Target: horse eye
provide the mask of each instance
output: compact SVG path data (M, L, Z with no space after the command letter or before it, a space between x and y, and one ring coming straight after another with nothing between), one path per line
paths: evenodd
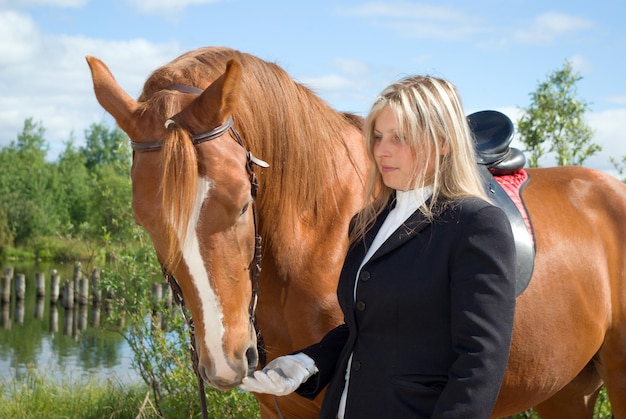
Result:
M249 203L246 203L242 209L240 213L240 216L244 215L247 211L249 207Z

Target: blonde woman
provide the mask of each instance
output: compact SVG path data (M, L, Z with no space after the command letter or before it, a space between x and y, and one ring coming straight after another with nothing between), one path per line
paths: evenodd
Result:
M327 387L320 418L490 418L507 364L512 332L515 301L515 249L510 225L504 213L488 201L475 166L473 140L456 87L444 79L425 76L411 76L387 87L376 100L366 120L365 127L369 157L373 164L368 178L367 205L353 219L350 230L350 245L339 280L337 292L345 323L332 330L318 343L293 354L280 357L245 379L241 387L251 391L280 395L295 392L311 399Z

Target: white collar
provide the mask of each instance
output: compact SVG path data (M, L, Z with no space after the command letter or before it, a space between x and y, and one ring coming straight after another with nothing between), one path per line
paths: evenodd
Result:
M426 187L409 190L408 191L396 190L396 205L393 211L398 213L398 217L405 219L421 206L432 195L433 191L432 186L426 186Z

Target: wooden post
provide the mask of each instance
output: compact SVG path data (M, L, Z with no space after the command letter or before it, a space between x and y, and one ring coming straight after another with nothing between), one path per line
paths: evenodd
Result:
M36 297L39 298L43 298L45 295L45 274L42 272L37 272L35 277L36 293Z
M50 334L54 334L58 332L58 318L59 320L58 308L56 304L51 304L50 309Z
M92 270L91 281L92 303L97 306L101 300L101 292L99 284L100 280L100 269L96 267Z
M16 323L20 324L20 325L24 323L25 305L24 300L22 299L16 301L15 310L15 319Z
M26 285L25 274L17 274L15 277L15 289L16 301L23 301L25 297L25 289Z
M45 301L44 297L37 297L35 303L34 318L38 320L42 320L43 318L45 305L44 303Z
M89 282L88 278L83 278L81 277L78 282L79 286L78 295L78 303L81 305L86 305L88 301L89 287Z
M10 304L11 300L12 289L13 275L13 267L6 267L4 270L4 275L0 279L0 301L3 305L6 304Z
M64 308L68 309L72 309L74 305L74 285L73 281L66 280L64 284L63 291L63 304Z
M114 292L110 289L107 289L105 295L106 295L104 299L104 313L105 317L109 317L111 313L113 306L113 302L115 298Z
M101 312L100 304L94 304L92 307L90 314L90 325L95 328L97 328L100 326Z
M11 300L11 286L12 278L5 273L0 279L0 301L3 305L5 304L9 304Z
M158 308L163 296L163 291L162 287L160 283L153 283L152 286L152 304L153 314L157 314L158 312Z
M51 288L50 301L53 305L57 304L58 300L59 300L60 284L60 277L55 268L51 271Z
M11 325L12 325L11 321L10 310L10 304L2 304L0 308L1 309L1 313L0 317L2 320L2 328L5 330L11 330Z
M73 269L73 287L75 300L79 300L79 295L78 295L80 288L80 281L82 278L82 266L81 262L76 262Z
M81 305L80 305L77 311L77 327L76 327L78 331L84 331L87 329L88 321L88 310L87 305L83 304Z
M64 312L63 325L63 334L66 336L74 336L73 332L74 328L74 310L70 308L65 308Z
M168 309L172 306L173 300L173 293L170 285L167 281L163 281L165 282L162 282L163 294L163 298L165 301L165 305Z

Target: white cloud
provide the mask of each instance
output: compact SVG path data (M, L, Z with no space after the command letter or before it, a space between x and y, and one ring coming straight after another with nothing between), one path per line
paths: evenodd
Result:
M588 29L593 26L592 22L586 19L561 13L551 12L547 12L536 17L531 26L526 29L515 32L515 38L518 42L532 44L550 43L560 37L568 35Z
M81 37L57 36L43 36L29 17L15 12L0 12L0 65L3 69L0 73L0 83L3 87L0 97L0 124L3 128L0 137L0 147L14 141L23 128L24 120L32 117L35 122L41 123L45 130L45 139L50 145L49 158L54 159L63 148L63 143L74 136L78 144L82 143L84 131L93 123L108 122L113 126L113 121L102 109L95 99L89 69L85 59L86 54L96 56L104 61L109 67L121 86L133 97L137 97L145 80L151 72L182 52L180 46L173 44L154 44L142 39L123 41L107 41Z
M425 4L380 2L372 2L349 8L343 8L338 10L341 14L365 17L387 17L399 19L427 20L448 21L452 21L461 22L465 20L466 16L455 9L441 6L433 6Z
M626 105L626 95L616 95L618 96L613 96L606 98L606 101L609 103L621 105Z
M338 14L353 16L368 19L372 25L385 28L398 33L404 37L429 39L458 40L485 31L480 25L480 19L460 11L456 8L402 2L396 3L370 2L355 7L338 9Z
M297 81L309 87L316 92L325 91L335 91L349 89L358 89L360 85L353 79L352 79L333 74L315 77L302 77Z
M17 0L13 1L7 0L9 1L0 1L0 5L10 5L14 7L27 6L48 6L68 8L76 8L81 7L87 4L88 0Z
M38 29L33 21L29 16L13 11L0 11L0 67L11 66L28 60L34 55L39 46L39 39L40 35Z
M349 74L354 75L364 74L368 72L369 68L367 64L361 61L357 60L345 59L340 58L333 60L332 65L341 71L341 72Z
M568 62L570 62L575 73L586 74L590 73L593 67L592 63L588 60L582 55L578 54L569 58Z
M600 144L603 148L601 152L585 161L585 165L609 172L614 174L615 170L609 159L612 157L619 161L626 155L626 132L623 127L623 123L626 119L626 107L606 110L599 112L590 113L587 118L588 125L594 130L594 142Z
M189 6L216 3L222 0L142 0L126 0L129 4L142 13L152 14L167 15L171 13L177 14L181 12Z

